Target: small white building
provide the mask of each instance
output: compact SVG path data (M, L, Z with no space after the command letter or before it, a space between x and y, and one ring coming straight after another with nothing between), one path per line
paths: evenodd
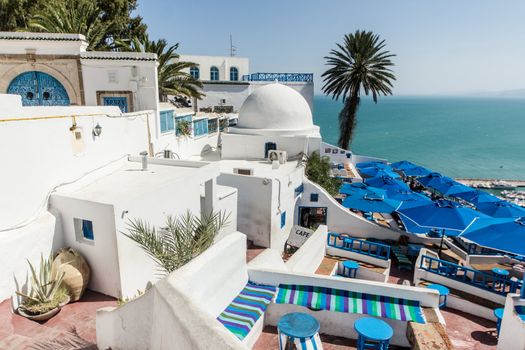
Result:
M206 96L201 100L196 102L199 110L220 112L224 111L237 113L245 100L255 89L276 81L288 86L297 91L305 98L312 111L313 109L313 74L309 73L250 73L249 59L244 57L216 56L181 55L179 60L196 63L197 67L187 70L194 78L203 81L203 91Z

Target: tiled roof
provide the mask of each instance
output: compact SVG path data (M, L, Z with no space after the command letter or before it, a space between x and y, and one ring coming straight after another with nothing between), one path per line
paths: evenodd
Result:
M154 61L157 59L157 55L153 53L148 53L126 52L112 52L110 51L106 52L102 52L90 51L88 52L84 52L80 54L81 59L100 60L124 60L147 61Z
M30 40L53 41L86 41L85 35L77 34L55 33L43 33L21 32L0 32L0 40Z

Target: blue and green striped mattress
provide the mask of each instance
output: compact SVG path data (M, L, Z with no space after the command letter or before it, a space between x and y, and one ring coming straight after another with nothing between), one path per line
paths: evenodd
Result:
M291 304L303 306L313 309L340 312L363 314L403 321L410 321L420 323L425 323L423 311L420 306L419 302L405 299L354 292L330 288L299 285L293 285L281 284L274 302L277 304Z
M260 317L263 314L274 297L276 290L276 286L260 285L249 282L240 293L222 313L216 319L241 340L245 338Z

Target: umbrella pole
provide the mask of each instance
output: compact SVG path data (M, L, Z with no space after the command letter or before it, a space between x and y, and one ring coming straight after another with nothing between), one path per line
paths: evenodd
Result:
M441 234L441 240L439 249L438 254L438 255L441 260L441 254L443 245L444 237L445 235L443 231Z

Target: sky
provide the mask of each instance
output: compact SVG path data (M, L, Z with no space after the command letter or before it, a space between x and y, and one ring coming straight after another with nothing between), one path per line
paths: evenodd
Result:
M321 74L326 70L324 57L342 40L344 35L358 29L371 30L386 41L388 50L397 55L394 59L396 80L393 95L461 95L520 89L525 89L525 1L518 0L267 0L139 0L138 12L148 26L151 39L165 38L171 43L180 43L179 53L201 55L229 55L229 37L231 33L238 56L250 58L250 72L314 72L315 91L320 94L322 86Z

